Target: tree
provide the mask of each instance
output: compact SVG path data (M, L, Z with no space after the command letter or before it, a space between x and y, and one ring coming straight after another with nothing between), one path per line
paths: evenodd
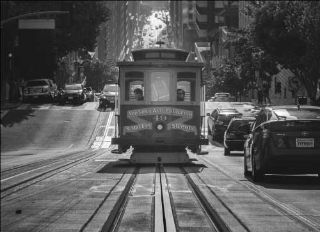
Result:
M286 68L289 68L304 85L312 102L316 102L317 83L319 79L320 67L320 1L269 1L256 10L255 15L255 20L252 29L252 34L254 43L276 59L281 64Z
M33 12L48 11L69 11L69 15L52 15L56 19L55 42L56 51L58 57L62 57L71 51L75 51L79 49L93 50L96 44L96 39L99 32L99 27L101 23L105 22L109 19L110 11L103 2L97 1L1 1L1 20L8 18Z
M228 92L235 96L237 96L237 92L242 92L243 88L242 82L239 78L234 65L230 62L227 61L223 64L212 73L213 77L206 80L205 79L207 90L206 95L209 96L213 96L215 93L220 92Z

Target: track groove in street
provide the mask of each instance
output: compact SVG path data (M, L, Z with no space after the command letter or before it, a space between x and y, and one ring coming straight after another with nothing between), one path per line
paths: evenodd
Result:
M221 168L214 164L209 160L206 158L202 157L198 160L202 160L205 164L207 164L218 171L219 172L231 179L238 184L243 186L248 189L256 196L264 202L271 206L272 208L276 210L281 214L300 224L304 227L308 229L310 231L320 232L320 224L316 222L306 215L305 215L297 209L295 209L291 206L289 206L275 199L271 196L265 191L261 188L249 181L245 181L245 182L237 180L224 170L221 169Z
M44 166L22 173L16 176L20 180L14 181L11 185L10 182L14 177L1 180L1 200L21 190L37 183L42 180L47 179L57 174L72 168L98 156L102 155L93 150L89 152L84 152L85 154L81 157L74 160L67 156L66 158L59 161L55 161ZM33 176L29 174L33 171L37 171ZM40 168L46 171L39 172ZM24 174L24 178L20 177ZM49 170L47 169L49 165Z

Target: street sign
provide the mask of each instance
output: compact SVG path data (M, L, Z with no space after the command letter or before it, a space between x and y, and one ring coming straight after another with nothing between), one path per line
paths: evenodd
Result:
M55 19L20 19L18 23L18 28L21 29L55 29Z

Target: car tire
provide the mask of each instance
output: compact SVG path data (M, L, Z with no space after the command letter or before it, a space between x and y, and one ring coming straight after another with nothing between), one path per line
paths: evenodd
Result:
M261 170L257 170L256 165L256 159L254 155L252 157L252 178L254 182L258 182L263 180L264 175L262 171Z
M224 150L224 156L230 156L230 149L229 149L225 147Z

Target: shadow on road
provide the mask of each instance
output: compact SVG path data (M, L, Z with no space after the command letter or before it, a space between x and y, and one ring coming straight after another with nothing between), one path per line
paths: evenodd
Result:
M22 121L27 120L31 117L32 117L36 116L32 113L36 110L29 109L27 110L10 110L1 120L1 125L4 127L11 127L15 124L17 123L21 123Z
M136 168L151 167L149 168L157 167L157 164L135 164L131 163L129 159L119 159L119 160L111 162L107 164L98 171L97 173L111 173L115 174L120 173L124 173L129 168ZM168 168L170 168L165 171L168 173L175 173L179 172L175 169L170 169L171 168L169 167L184 168L188 168L188 173L198 173L202 172L204 168L208 167L202 164L195 163L191 162L197 160L192 160L188 163L180 164L163 164L163 167ZM155 172L151 169L150 168L150 173L154 173Z
M316 175L274 175L276 174L268 175L269 174L265 175L263 181L254 184L259 185L265 187L263 188L272 189L284 189L289 190L287 189L296 190L320 190L320 178ZM247 179L252 182L251 176Z

